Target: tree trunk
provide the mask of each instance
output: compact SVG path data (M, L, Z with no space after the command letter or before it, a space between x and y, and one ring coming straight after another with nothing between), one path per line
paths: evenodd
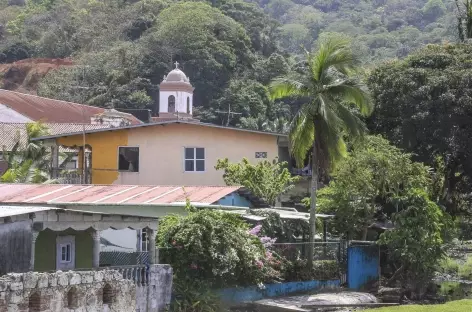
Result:
M316 159L317 150L316 139L313 143L312 152L312 168L311 191L310 211L309 228L309 237L308 239L309 243L307 256L308 268L311 270L313 267L314 250L314 246L316 231L316 199L318 184L318 167Z
M361 239L362 241L366 241L367 240L368 228L369 227L364 227L363 232L362 230L362 235Z

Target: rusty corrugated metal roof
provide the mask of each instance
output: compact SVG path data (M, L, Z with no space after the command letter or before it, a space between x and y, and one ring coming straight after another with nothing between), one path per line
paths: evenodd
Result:
M29 118L34 121L40 121L51 123L91 123L91 117L105 112L105 109L97 107L64 101L41 97L38 96L0 89L0 103L9 107L20 114ZM142 123L135 117L130 115L132 125L136 125Z
M166 186L110 185L64 185L26 184L0 184L0 204L66 204L93 204L98 206L102 204L141 205L184 203L187 198L192 202L204 204L211 204L241 188L236 186Z

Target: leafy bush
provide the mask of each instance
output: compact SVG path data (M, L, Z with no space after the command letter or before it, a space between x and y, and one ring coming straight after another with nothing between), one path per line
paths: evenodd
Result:
M225 310L217 294L205 282L194 280L178 281L173 283L173 289L174 299L171 304L170 309L171 312L221 312Z
M285 264L284 279L287 281L298 281L321 280L328 280L335 279L339 278L340 268L338 262L334 260L321 260L313 262L313 269L314 270L310 271L307 264L307 260L302 259L298 259L294 261L289 261Z
M241 185L247 188L256 196L264 200L271 206L275 205L277 197L282 194L293 188L295 182L297 182L300 178L291 174L287 167L287 162L279 162L276 157L272 162L267 160L261 161L253 165L244 157L240 163L230 163L227 157L224 159L218 159L215 169L224 171L223 178L227 185Z
M400 212L394 215L395 228L381 234L379 243L388 247L389 253L392 260L396 262L398 268L389 281L390 283L402 276L402 281L413 291L417 292L421 295L424 290L424 287L431 278L439 263L444 255L442 248L443 241L441 236L443 225L442 221L443 213L437 204L430 200L425 192L414 189L403 197L398 197L397 201Z
M158 236L158 245L167 248L161 252L163 261L172 265L177 280L205 280L213 287L222 287L238 285L256 285L264 280L265 271L260 269L260 263L265 257L265 249L258 237L249 233L249 227L238 215L210 210L201 210L184 217L167 216L161 221Z
M442 259L439 264L439 271L448 274L452 274L454 275L458 273L459 269L459 265L455 260L448 257L443 259Z
M313 279L318 280L326 280L339 278L339 265L337 261L333 260L321 260L317 261L314 261L313 270Z
M463 279L468 280L472 280L472 257L469 257L465 263L463 265L459 266L458 273L460 278Z

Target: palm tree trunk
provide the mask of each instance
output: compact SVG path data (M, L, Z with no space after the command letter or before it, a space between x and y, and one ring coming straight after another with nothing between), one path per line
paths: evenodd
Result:
M318 184L318 166L316 156L317 152L316 139L313 143L312 152L312 168L311 191L310 211L309 228L309 237L308 239L309 243L307 257L308 266L310 270L313 268L314 248L315 237L316 231L316 199Z

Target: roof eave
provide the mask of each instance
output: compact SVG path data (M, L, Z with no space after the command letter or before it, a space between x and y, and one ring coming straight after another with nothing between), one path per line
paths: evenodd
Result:
M268 135L272 135L280 137L287 137L287 135L279 133L254 130L231 127L222 126L206 123L201 123L176 120L167 121L152 123L147 123L135 125L126 126L122 127L110 128L99 129L89 130L71 133L67 133L56 135L43 136L31 139L34 141L40 141L50 139L54 139L62 137L72 136L84 134L99 133L99 132L114 131L145 127L164 125L171 124L184 124L202 126L218 128L238 131L254 133Z

